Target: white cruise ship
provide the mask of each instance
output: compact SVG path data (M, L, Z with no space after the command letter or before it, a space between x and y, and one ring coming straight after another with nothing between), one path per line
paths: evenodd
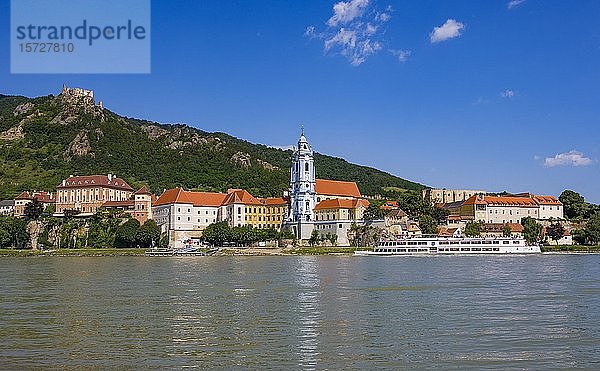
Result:
M408 255L442 255L501 254L524 254L541 253L540 247L536 245L531 246L527 245L524 239L507 237L487 238L453 237L424 236L420 237L405 238L394 240L380 241L378 245L371 251L355 251L354 255L369 256Z

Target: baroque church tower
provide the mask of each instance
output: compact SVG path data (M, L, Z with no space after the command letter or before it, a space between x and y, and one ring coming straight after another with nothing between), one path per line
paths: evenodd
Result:
M304 128L302 128L302 132L292 156L291 178L290 185L290 207L289 222L295 226L294 231L298 238L305 238L305 234L312 232L312 223L314 219L313 211L316 205L315 179L314 156L312 148L304 135ZM303 224L307 225L304 228Z

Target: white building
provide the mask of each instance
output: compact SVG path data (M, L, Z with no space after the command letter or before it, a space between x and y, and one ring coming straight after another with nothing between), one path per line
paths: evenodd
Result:
M0 201L0 215L8 215L12 216L14 214L15 204L15 200L4 200Z
M309 239L314 227L314 211L317 201L317 197L315 189L316 182L315 178L314 155L312 148L304 135L304 129L302 129L301 135L292 156L292 162L290 184L290 207L287 225L298 239Z

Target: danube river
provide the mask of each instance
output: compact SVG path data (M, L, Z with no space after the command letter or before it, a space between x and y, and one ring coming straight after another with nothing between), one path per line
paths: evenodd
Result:
M0 258L0 367L14 369L45 367L60 368L172 368L177 367L323 369L360 368L577 368L600 369L600 255L540 255L536 256L466 257L402 257L388 258L339 256L150 258L142 257L115 257L95 258L73 257Z

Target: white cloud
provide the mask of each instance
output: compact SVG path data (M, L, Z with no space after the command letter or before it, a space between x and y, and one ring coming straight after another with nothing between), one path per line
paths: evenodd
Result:
M398 58L398 61L402 63L406 62L410 56L411 56L412 52L411 50L390 50L391 53Z
M501 97L505 98L509 98L509 99L515 96L515 92L513 90L507 89L501 92Z
M507 4L507 8L510 9L512 9L518 6L526 1L527 0L510 0Z
M382 35L385 31L382 27L391 17L392 8L388 6L383 12L377 10L370 6L370 0L350 0L337 2L333 7L333 14L326 22L327 27L322 33L313 26L307 26L303 36L313 39L323 40L325 53L339 54L346 57L352 66L358 66L365 62L367 58L383 49Z
M334 46L338 45L342 47L342 49L351 49L355 48L356 44L356 31L352 30L348 30L341 28L334 36L329 39L325 41L325 50L328 51Z
M345 2L341 1L333 5L333 16L326 22L330 27L334 27L340 24L346 24L352 21L358 17L362 16L366 9L369 4L369 0L352 0Z
M460 36L461 32L465 28L464 24L453 19L448 19L443 25L438 27L434 27L433 31L430 34L430 39L431 43L435 43L443 41Z
M589 158L584 156L584 154L575 150L564 153L560 153L553 157L549 157L545 159L544 164L546 167L565 166L586 166L591 165L593 161Z
M311 25L312 26L308 26L305 30L304 35L306 37L312 38L316 36L316 30L315 26Z

